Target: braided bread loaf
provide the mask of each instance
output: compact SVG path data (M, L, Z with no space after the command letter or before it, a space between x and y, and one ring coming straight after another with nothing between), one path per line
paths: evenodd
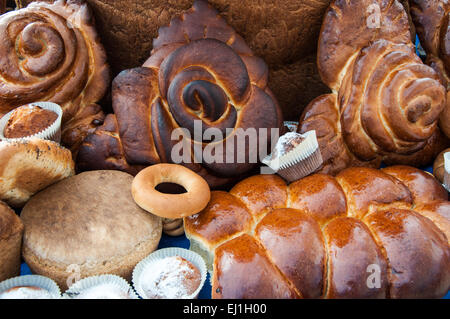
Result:
M95 103L101 99L107 88L109 80L109 71L104 50L98 39L91 12L83 0L59 0L52 4L41 2L35 2L23 9L10 12L0 16L0 32L2 36L0 43L0 77L0 116L21 105L38 101L53 101L63 108L62 143L76 153L77 149L86 135L103 121L104 115L100 106Z
M192 249L203 255L208 262L210 271L213 264L212 285L212 298L384 298L443 297L450 287L450 204L447 193L431 174L409 166L394 166L381 170L370 168L348 168L334 177L324 174L314 174L287 185L278 175L257 175L241 181L230 192L212 191L210 202L203 212L184 218L186 236L190 239Z
M427 54L427 59L426 63L436 70L439 75L444 86L448 89L450 77L450 31L449 26L450 2L442 0L411 0L411 15L416 26L417 32L421 42ZM447 90L447 103L440 119L440 127L445 134L450 138L450 96Z
M250 154L258 154L259 142L254 145L247 143L244 155L237 152L238 141L249 128L258 132L259 128L276 129L281 128L282 120L280 108L267 85L268 69L264 61L254 55L244 41L218 14L206 1L196 1L191 9L180 17L172 20L169 26L160 28L158 37L154 39L152 54L142 67L123 71L114 79L112 93L114 114L108 115L104 125L88 136L82 146L77 160L79 170L100 169L118 169L134 174L143 167L162 162L173 162L172 149L181 141L180 137L173 138L172 134L178 128L184 128L190 133L182 138L194 149L214 148L216 161L203 160L202 165L193 159L194 152L180 162L205 178L212 187L224 184L232 178L250 170L256 163L249 160ZM210 127L219 133L208 141L202 134ZM235 156L246 157L240 163ZM198 123L202 126L200 131L195 131ZM229 148L228 142L233 142L234 147ZM270 131L265 140L271 140ZM227 160L230 154L234 160Z
M316 130L324 162L321 172L335 174L347 166L366 166L379 167L381 161L390 164L398 163L416 166L428 164L445 145L446 141L437 129L438 120L446 102L445 88L440 84L438 74L430 67L424 64L416 54L411 40L407 14L401 4L395 0L340 1L336 0L330 6L325 16L318 45L318 66L322 79L332 90L331 94L321 96L312 101L305 110L300 120L299 132L303 133L309 130Z

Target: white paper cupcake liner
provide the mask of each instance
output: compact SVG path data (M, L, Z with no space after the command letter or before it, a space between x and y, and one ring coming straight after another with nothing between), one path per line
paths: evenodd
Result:
M302 142L287 153L272 159L272 153L261 161L271 168L275 172L281 176L289 182L295 181L308 175L314 172L321 166L323 162L315 131L313 130L300 135L305 139Z
M145 293L140 284L141 276L144 270L151 266L155 262L164 258L169 257L178 256L183 258L189 261L200 271L201 277L201 281L199 286L194 293L190 295L185 297L185 299L196 299L198 295L205 283L207 275L207 270L205 262L202 257L198 254L190 250L182 248L173 247L156 250L137 264L133 272L132 277L132 282L135 289L138 295L143 299L147 299L146 293Z
M60 289L56 283L50 278L39 275L25 275L23 276L19 276L8 279L0 283L0 294L12 288L17 287L24 287L26 286L31 287L38 287L44 289L49 292L53 299L57 299L61 298L61 293Z
M89 289L103 285L111 285L117 288L125 294L129 296L129 299L138 299L137 295L130 284L123 278L119 276L110 274L106 274L104 275L100 275L88 277L82 279L74 283L69 289L65 291L62 297L64 299L88 299L82 297L82 293ZM118 298L110 298L113 299L120 299ZM90 299L96 299L94 298L87 298Z
M446 152L445 154L444 152L444 174L443 185L450 193L450 152Z
M51 111L55 112L58 116L54 123L50 126L42 131L33 135L28 136L19 138L8 138L4 137L4 130L7 124L9 119L14 111L13 110L4 115L0 120L0 140L15 141L20 141L27 140L33 138L37 138L55 141L55 142L60 143L61 137L61 124L63 112L61 108L58 104L50 102L34 102L26 105L32 104Z

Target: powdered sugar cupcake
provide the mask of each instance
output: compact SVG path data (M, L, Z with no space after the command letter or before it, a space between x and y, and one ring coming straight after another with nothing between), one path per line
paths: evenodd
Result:
M206 279L206 266L202 258L197 254L189 250L178 248L161 249L151 254L137 265L133 273L133 284L139 296L145 299L192 299L197 297Z
M323 161L316 136L315 131L310 131L303 134L293 132L289 132L281 136L278 140L271 154L262 160L262 162L272 169L276 173L282 177L288 182L292 182L311 174L315 171L322 165Z
M138 297L132 288L126 280L116 275L105 274L96 276L87 277L76 282L63 294L63 299L138 299Z
M23 276L19 276L8 279L0 283L0 299L57 299L61 298L61 293L59 288L55 282L49 278L38 275L27 275Z

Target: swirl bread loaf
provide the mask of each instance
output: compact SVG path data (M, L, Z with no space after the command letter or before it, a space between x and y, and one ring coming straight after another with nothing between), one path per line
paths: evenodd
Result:
M444 296L450 287L450 204L447 193L431 174L409 166L393 166L382 170L363 167L345 169L335 177L319 173L304 178L287 185L278 175L258 175L245 179L232 188L230 192L212 191L210 204L201 213L184 218L186 236L190 239L192 249L202 254L212 268L212 298L435 298Z
M416 26L418 35L423 46L427 54L426 63L436 70L440 76L443 85L448 89L450 77L450 33L449 26L450 2L441 0L411 0L411 15ZM440 127L447 137L450 137L450 96L447 90L447 103L440 119Z
M160 28L158 37L154 39L152 54L142 67L123 71L113 81L112 94L114 114L108 115L103 126L87 137L81 147L77 161L79 170L98 169L118 169L133 173L146 166L162 162L173 162L172 150L182 140L188 143L188 149L201 150L208 148L214 155L214 160L203 160L201 165L193 159L194 152L183 158L181 163L204 177L212 187L221 185L254 167L256 162L249 157L258 153L259 147L271 140L270 129L279 129L282 124L281 112L276 100L267 86L268 69L263 60L255 56L243 40L218 14L206 1L196 1L191 9L180 17L172 20L169 26ZM269 129L269 134L255 143L246 143L242 153L236 150L248 129L258 132L260 128ZM183 137L176 133L174 140L172 134L178 128L185 128L188 134ZM202 135L208 129L215 129L215 136L208 138ZM240 163L237 156L244 156Z
M50 101L61 105L63 110L62 143L75 153L85 136L103 121L104 115L100 106L96 104L103 96L108 86L109 78L109 68L106 62L106 55L96 33L92 13L83 0L59 0L51 4L43 2L34 2L25 8L7 13L0 17L0 32L3 36L0 42L1 83L0 88L0 116L17 107L31 102L42 101Z
M299 132L303 133L309 130L316 130L324 162L321 172L335 174L344 168L352 166L366 166L379 167L381 160L388 164L406 164L414 166L427 165L448 143L437 128L439 117L446 103L446 92L439 80L439 75L430 67L424 64L415 53L415 49L411 41L407 13L397 0L379 0L345 1L335 0L330 6L325 16L318 45L318 67L323 81L331 88L333 93L321 96L312 101L305 110L300 119Z

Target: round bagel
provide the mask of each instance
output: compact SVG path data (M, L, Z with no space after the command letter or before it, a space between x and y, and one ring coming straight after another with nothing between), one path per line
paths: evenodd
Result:
M135 177L132 183L132 195L136 203L143 209L153 214L161 217L174 219L186 217L197 213L204 209L210 200L210 189L206 181L202 177L186 167L176 164L157 164L148 167L140 171ZM154 188L163 183L173 183L182 186L187 192L178 194L169 194L160 192Z

